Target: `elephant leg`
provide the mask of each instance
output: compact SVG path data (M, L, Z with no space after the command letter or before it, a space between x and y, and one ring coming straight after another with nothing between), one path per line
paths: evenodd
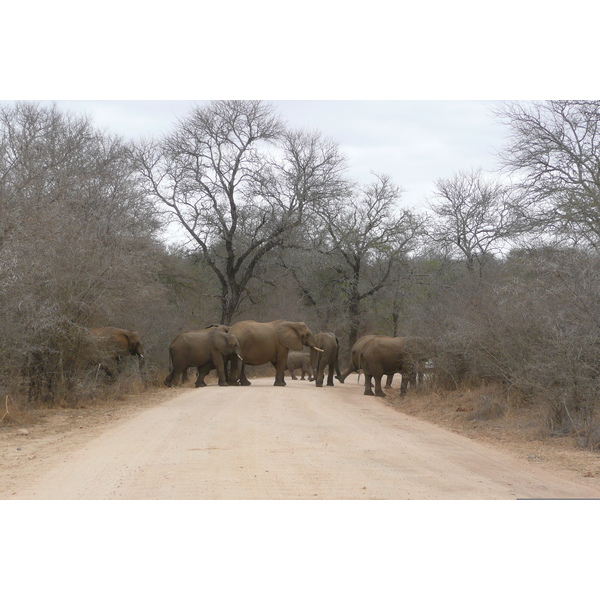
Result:
M317 363L315 377L316 383L316 387L321 387L323 386L324 376L324 363L319 355Z
M320 357L318 357L316 366L315 371L315 385L318 387L323 387L323 370L321 362Z
M297 380L297 376L295 374L295 370L293 369L291 369L289 370L292 380Z
M237 357L230 357L229 362L230 366L228 378L228 382L229 386L237 386L241 384L238 381L238 373L240 373L242 369L243 365Z
M365 375L364 380L365 378L364 387L364 395L374 395L372 388L371 381L372 378L371 375L367 375L365 372Z
M245 386L249 386L252 384L251 383L247 378L245 374L245 363L242 363L240 373L239 381L240 381L239 385Z
M229 357L225 356L223 358L223 367L225 379L228 383L229 379L229 370L230 366L229 361Z
M394 375L393 372L392 374L388 374L387 377L386 381L385 388L388 389L392 388L392 383Z
M375 383L375 395L379 397L386 397L386 395L383 391L381 384L381 379L382 381L383 374L379 375L375 375L374 377Z
M171 371L165 380L165 384L169 387L173 386L177 386L180 380L181 375L186 372L186 369L182 370L174 365Z
M205 376L209 373L210 369L210 364L205 364L197 368L197 378L195 384L195 388L202 387L206 387L206 384L204 380Z
M274 385L277 386L285 386L286 384L284 377L286 362L287 364L287 356L280 358L272 363L276 370L276 375Z
M315 382L316 387L322 387L323 385L324 374L323 361L321 355L319 355L314 366L314 372L313 370Z
M327 386L334 386L333 377L334 379L334 369L332 364L328 364L328 369Z
M167 377L165 378L164 383L167 387L172 387L172 383L174 378L175 373L174 369L172 369Z
M220 352L216 351L213 356L213 364L217 371L218 377L218 386L228 386L227 380L225 372L225 368L223 356Z

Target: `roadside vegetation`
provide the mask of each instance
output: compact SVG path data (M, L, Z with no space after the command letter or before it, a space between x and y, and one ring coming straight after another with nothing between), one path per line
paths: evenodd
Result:
M160 385L167 371L169 342L181 331L247 319L266 321L281 318L306 322L313 332L333 331L340 339L342 365L348 360L352 344L365 333L426 336L436 341L437 354L426 392L440 396L482 389L464 410L472 421L498 419L519 409L535 415L544 436L570 437L583 447L600 450L600 101L562 101L499 104L495 116L507 129L498 173L462 172L435 182L435 192L421 211L404 208L402 185L373 165L372 181L357 183L347 177L348 162L335 141L320 133L289 130L267 102L221 101L198 106L163 138L127 142L94 126L92 119L27 102L0 106L0 413L42 406L72 406ZM137 331L143 341L145 360L141 373L132 356L114 378L99 370L88 329L108 325Z

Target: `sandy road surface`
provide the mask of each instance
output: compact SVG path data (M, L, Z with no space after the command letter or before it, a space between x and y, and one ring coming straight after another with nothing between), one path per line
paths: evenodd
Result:
M509 456L431 424L401 414L378 399L362 396L362 386L352 383L319 389L309 382L288 380L285 389L272 386L272 379L258 379L251 387L190 389L161 404L148 409L103 431L85 444L54 457L24 479L16 478L8 489L0 490L0 498L25 499L505 499L528 498L600 498L599 484L586 485Z

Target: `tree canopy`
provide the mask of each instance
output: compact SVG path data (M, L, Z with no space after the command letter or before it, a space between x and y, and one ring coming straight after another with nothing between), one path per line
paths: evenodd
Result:
M543 102L519 103L506 103L497 112L498 117L505 123L509 132L509 142L501 155L504 168L518 177L518 187L528 208L527 215L529 226L577 242L582 241L596 248L600 246L600 101L559 100Z
M136 161L148 195L158 200L186 233L189 251L200 255L209 266L219 282L221 306L221 322L228 324L239 309L258 266L267 254L283 243L288 235L303 224L312 211L336 198L344 187L343 176L345 161L336 144L322 138L320 134L292 131L285 128L270 106L258 101L219 101L194 109L188 118L181 121L174 132L163 140L148 142L138 147Z

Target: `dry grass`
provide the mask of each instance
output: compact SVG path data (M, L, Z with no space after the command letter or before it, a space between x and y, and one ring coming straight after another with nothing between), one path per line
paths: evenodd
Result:
M189 378L186 384L168 389L164 384L164 380L168 373L166 369L153 368L145 370L143 376L134 369L126 369L114 379L105 378L99 382L94 376L88 380L82 379L70 397L58 398L53 405L31 402L25 397L15 397L5 394L0 399L0 429L10 430L48 423L61 423L60 427L66 431L71 418L84 418L91 423L105 418L107 414L127 414L139 408L140 402L144 406L159 402L178 393L181 388L194 388L195 376L190 368ZM275 370L270 364L257 367L249 367L248 372L249 378L275 375ZM212 370L205 378L207 385L216 385L218 381L216 371Z
M557 436L550 433L545 425L546 408L542 405L525 403L516 398L510 398L503 389L492 385L453 391L437 391L433 390L411 391L402 397L397 389L387 390L387 402L396 409L410 415L436 424L477 441L503 450L532 462L544 462L574 471L582 477L600 477L600 453L591 449L583 449L575 436Z
M11 395L5 394L1 402L0 411L0 426L6 426L21 425L26 417L22 409L19 404L15 402Z
M30 426L39 422L58 409L91 409L106 410L117 407L129 401L133 397L156 393L165 386L162 382L166 374L155 370L140 375L139 371L134 373L126 372L122 373L113 379L106 378L99 380L92 378L82 378L72 390L62 395L57 395L52 403L31 401L25 394L17 395L4 395L0 400L0 428L9 427Z

